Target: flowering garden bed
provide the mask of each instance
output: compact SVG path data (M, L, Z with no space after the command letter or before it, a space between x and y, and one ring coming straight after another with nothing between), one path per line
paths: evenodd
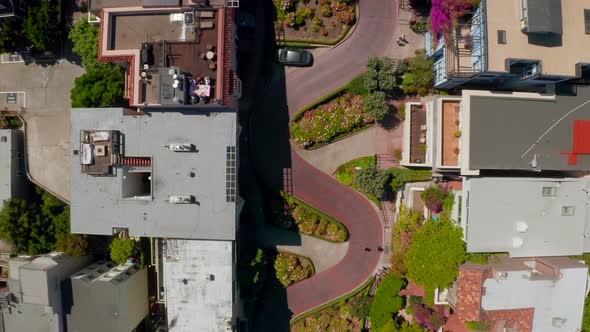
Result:
M315 272L313 264L309 258L285 252L278 252L275 257L274 266L276 272L276 276L279 281L284 287L288 287L296 283L312 276Z
M291 332L339 331L360 332L364 324L365 317L368 315L367 310L371 307L372 300L368 297L368 293L374 281L373 276L354 291L342 297L314 309L293 319L291 325Z
M345 242L348 238L348 232L345 226L333 218L326 215L292 196L283 193L284 202L283 200L279 218L281 227L296 230L303 234L324 240L336 243Z
M293 121L291 127L291 136L295 143L305 148L315 148L339 139L352 133L366 128L374 124L374 120L369 114L365 112L363 96L346 93L304 112L301 117Z
M333 45L339 42L347 33L356 20L356 12L353 0L273 0L277 13L277 22L278 36L283 35L285 43L291 42Z

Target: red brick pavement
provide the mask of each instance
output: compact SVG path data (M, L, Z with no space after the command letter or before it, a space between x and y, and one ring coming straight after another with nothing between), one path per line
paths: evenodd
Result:
M292 148L292 179L294 195L343 223L350 232L350 245L346 256L335 266L287 289L287 301L293 317L346 294L364 283L375 271L381 255L376 249L383 244L383 229L378 213L362 195L315 168L305 161ZM287 76L287 96L290 116L306 105L345 84L364 71L368 56L379 56L385 54L393 36L396 13L395 2L390 0L367 0L359 2L361 16L354 32L346 41L314 60L314 66L289 72ZM370 253L364 248L371 248Z

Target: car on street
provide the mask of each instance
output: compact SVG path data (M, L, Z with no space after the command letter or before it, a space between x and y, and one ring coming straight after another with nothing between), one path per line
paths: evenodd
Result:
M313 62L313 58L312 54L308 51L303 49L295 48L282 48L278 50L278 60L279 62L288 66L303 67L308 67L312 66Z

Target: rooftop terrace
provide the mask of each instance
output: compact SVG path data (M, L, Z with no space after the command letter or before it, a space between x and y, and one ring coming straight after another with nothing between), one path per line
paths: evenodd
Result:
M101 18L101 36L99 56L102 61L107 61L131 64L128 73L130 78L127 87L131 105L180 105L209 103L216 104L229 98L231 83L230 65L231 39L231 25L233 12L222 9L198 9L178 7L161 8L157 7L121 7L121 8L104 8ZM168 75L170 67L176 70Z
M417 164L424 164L426 161L426 150L427 146L426 127L427 114L423 105L411 104L410 111L411 120L410 133L410 163Z
M459 140L460 134L459 129L460 119L459 121L460 104L460 100L443 100L442 103L442 166L458 166L459 154Z

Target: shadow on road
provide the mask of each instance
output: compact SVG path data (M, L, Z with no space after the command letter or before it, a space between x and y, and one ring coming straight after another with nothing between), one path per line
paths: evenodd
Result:
M260 229L272 223L276 199L281 191L289 191L290 181L291 155L289 137L289 120L287 102L285 68L274 61L276 52L273 18L276 12L271 0L259 0L250 2L240 7L240 12L245 12L254 16L256 20L255 28L241 27L240 32L239 76L242 81L243 95L240 105L239 118L243 129L240 138L240 185L242 196L247 199L240 222L239 240L241 261L248 268L250 261L263 242ZM255 299L247 299L247 308L248 320L252 331L268 332L278 332L289 331L289 323L293 315L287 306L287 291L276 278L272 260L274 248L265 248L267 253L266 279ZM278 240L277 245L296 245L301 243L301 238L297 232Z

